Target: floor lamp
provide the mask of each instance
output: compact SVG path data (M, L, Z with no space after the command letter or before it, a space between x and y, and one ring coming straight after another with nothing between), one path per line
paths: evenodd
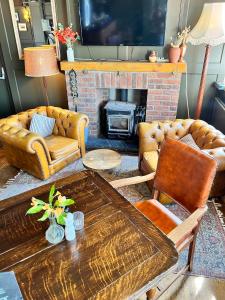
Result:
M190 33L187 41L194 45L198 45L205 44L206 46L205 55L201 77L200 85L198 95L196 108L195 113L195 119L199 119L201 114L204 95L205 89L207 72L211 47L213 46L217 46L221 44L225 43L225 1L220 3L205 3L201 15L197 23Z
M25 74L26 76L33 77L42 77L43 84L46 100L45 98L47 106L49 105L49 99L47 89L47 84L46 77L58 74L59 72L56 56L55 49L51 47L30 47L24 49Z

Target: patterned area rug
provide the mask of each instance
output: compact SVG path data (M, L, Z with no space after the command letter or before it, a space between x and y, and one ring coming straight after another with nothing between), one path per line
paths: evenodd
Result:
M216 209L215 199L208 201L208 211L204 216L200 226L199 232L197 238L194 260L192 275L202 275L208 277L225 278L225 257L224 253L225 245L225 231L223 226L217 213L217 207ZM170 205L167 205L167 208L171 210L175 215L179 216L180 219L184 220L187 215L185 211L181 209L178 205L174 204ZM180 256L179 260L179 264L178 268L180 268L186 264L188 251L184 251Z
M223 227L225 218L224 219L222 201L215 199L208 203L209 210L204 217L201 225L197 240L195 257L194 258L194 266L193 271L189 274L207 276L205 277L225 278L225 257L224 253L225 245L225 227ZM22 171L16 171L16 176L3 185L0 184L0 200L2 200L15 195L42 185L70 175L84 169L84 167L81 160L78 160L65 168L46 181L42 181ZM130 177L140 175L138 169L138 160L137 156L133 156L123 155L121 165L113 170L99 172L108 182L116 179ZM145 183L117 189L127 200L133 203L139 200L150 199L150 193ZM171 211L178 215L181 219L185 218L185 213L177 204L167 205L167 206ZM179 267L186 263L186 258L187 252L185 252L180 256L179 263ZM2 177L2 168L0 168L1 175Z
M6 160L4 154L4 152L0 144L0 190L4 187L6 183L10 184L10 179L13 179L18 174L18 170L17 169L10 166Z

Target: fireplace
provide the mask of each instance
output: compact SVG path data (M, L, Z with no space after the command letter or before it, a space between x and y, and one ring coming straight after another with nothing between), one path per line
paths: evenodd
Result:
M89 135L97 137L101 134L101 121L102 117L100 113L101 108L105 106L110 99L110 89L146 90L145 119L147 122L157 120L176 119L181 77L181 73L185 72L186 65L181 63L175 64L166 63L156 64L132 62L122 62L118 63L106 62L82 62L73 63L63 62L61 64L63 70L65 70L68 99L68 105L70 110L75 110L76 100L73 93L78 92L77 110L88 115L90 121L89 126ZM129 135L131 132L132 123L134 126L133 132L135 132L135 118L143 119L143 111L140 107L136 107L132 121L130 117L133 113L129 112L126 117L124 110L122 122L118 123L118 117L116 120L116 114L112 117L113 112L109 109L108 121L109 135L115 134L117 127L121 127L121 133ZM75 75L77 83L77 91L74 87L74 83L69 74L72 69L76 70ZM97 68L104 69L104 71L98 71ZM139 72L134 72L136 67ZM116 69L122 71L113 71Z

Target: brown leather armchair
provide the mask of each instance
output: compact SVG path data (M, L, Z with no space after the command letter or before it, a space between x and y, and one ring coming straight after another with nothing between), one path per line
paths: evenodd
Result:
M196 240L201 220L207 210L207 202L209 194L216 171L217 162L212 157L183 143L167 138L162 144L157 168L156 172L148 175L122 179L109 182L115 188L141 183L150 179L154 179L154 190L152 199L137 202L133 205L141 212L172 241L178 253L181 253L185 248L189 247L187 264L180 270L164 289L160 286L160 291L156 296L157 299L176 279L179 275L183 274L186 270L192 271ZM183 221L166 207L158 202L159 192L163 191L172 198L177 205L182 207L189 216ZM151 289L147 294L147 299L152 299L157 289Z
M178 140L187 134L191 134L195 142L201 150L215 158L217 162L217 173L211 190L210 197L225 195L225 135L223 134L212 126L201 120L183 119L177 119L173 121L154 121L150 123L139 123L139 167L143 174L148 174L156 171L159 155L160 147L166 136L173 139ZM168 202L168 197L161 193L160 198L160 202ZM152 182L149 182L149 187L152 187Z
M84 130L88 123L88 118L85 114L77 113L61 108L50 106L42 106L37 108L22 112L0 120L0 141L2 142L5 152L6 157L10 164L31 174L41 179L46 179L73 161L85 155L85 145ZM53 135L44 138L37 134L29 131L30 121L34 113L42 114L55 119L56 120L53 132Z

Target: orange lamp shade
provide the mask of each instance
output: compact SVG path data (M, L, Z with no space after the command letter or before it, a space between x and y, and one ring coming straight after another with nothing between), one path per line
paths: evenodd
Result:
M34 77L42 77L55 75L59 73L55 51L53 47L31 47L27 48L24 48L25 75L27 76Z
M57 53L56 48L56 44L53 44L49 45L40 45L40 47L49 48L53 48L55 52L56 53Z

